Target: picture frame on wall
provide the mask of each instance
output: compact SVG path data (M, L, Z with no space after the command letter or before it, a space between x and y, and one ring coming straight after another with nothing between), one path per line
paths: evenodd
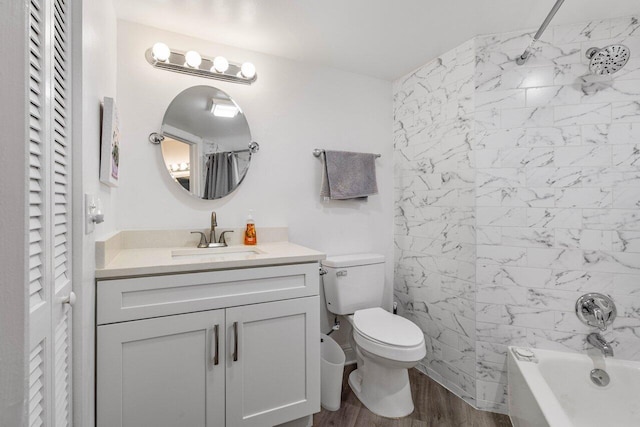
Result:
M105 97L103 104L100 168L100 181L105 184L111 187L117 186L119 177L120 141L119 123L116 105L114 99L110 97Z

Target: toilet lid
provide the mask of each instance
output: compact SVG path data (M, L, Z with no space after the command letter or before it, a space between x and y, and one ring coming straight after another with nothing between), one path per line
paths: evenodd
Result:
M397 315L390 313L380 307L355 311L353 323L359 333L376 341L387 344L400 347L411 347L416 346L422 343L424 339L423 333L418 326L409 320Z

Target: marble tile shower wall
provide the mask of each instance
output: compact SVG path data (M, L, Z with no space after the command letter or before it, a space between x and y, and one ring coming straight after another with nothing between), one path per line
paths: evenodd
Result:
M423 370L479 408L506 412L506 351L508 344L582 352L588 349L585 338L591 330L577 321L573 308L577 297L586 292L601 292L613 296L620 315L605 337L612 342L617 357L640 360L640 26L637 16L549 28L525 67L513 63L531 37L523 32L478 37L394 83L396 171L396 263L395 294L404 315L418 323L425 333L429 352L422 365ZM589 75L585 49L621 42L631 48L631 59L622 71L608 78ZM468 64L468 56L475 56L475 63Z
M399 305L399 312L419 325L425 334L428 354L418 367L472 403L475 396L475 308L474 304L475 258L474 204L475 178L471 153L473 142L473 107L475 55L473 39L394 83L395 205L395 274L394 293Z
M529 35L520 33L503 34L476 38L475 107L476 227L476 307L477 405L482 408L506 411L506 345L524 345L539 348L581 351L587 350L586 335L593 330L579 322L574 311L575 300L585 292L599 292L611 295L619 308L619 318L605 336L613 345L617 357L640 360L640 25L636 17L556 27L549 30L533 57L522 67L512 61L528 43ZM585 51L592 46L601 47L614 43L623 43L631 49L632 58L625 68L613 76L597 77L589 73Z

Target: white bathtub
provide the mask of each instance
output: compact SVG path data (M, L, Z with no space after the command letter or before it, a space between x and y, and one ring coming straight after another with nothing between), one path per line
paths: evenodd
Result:
M508 358L508 391L510 417L514 427L640 427L640 362L618 360L601 356L532 349L537 361L516 360L514 350L518 347L509 347ZM602 388L591 381L590 374L594 368L605 370L610 377L610 383Z

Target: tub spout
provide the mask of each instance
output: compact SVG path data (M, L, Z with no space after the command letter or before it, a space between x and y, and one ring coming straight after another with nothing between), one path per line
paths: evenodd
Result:
M610 343L609 343L598 333L592 333L587 336L587 342L594 346L595 348L599 349L603 353L604 357L613 357L613 350Z

